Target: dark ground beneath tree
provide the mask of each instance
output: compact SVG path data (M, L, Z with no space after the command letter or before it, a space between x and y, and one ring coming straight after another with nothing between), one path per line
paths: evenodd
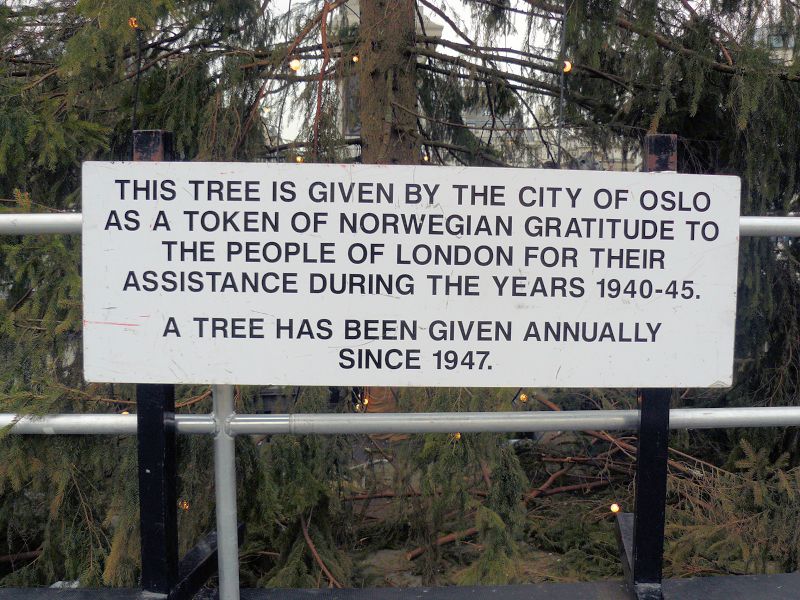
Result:
M606 581L602 582L554 584L399 589L395 588L330 590L326 589L304 590L242 590L242 600L466 600L489 598L508 600L626 600L630 598L621 582ZM800 573L765 576L724 576L664 581L664 600L788 600L797 598L800 591ZM139 590L78 589L68 590L40 588L0 589L0 600L143 600L154 596L144 596ZM215 596L214 592L206 592L197 596L198 600L212 600Z

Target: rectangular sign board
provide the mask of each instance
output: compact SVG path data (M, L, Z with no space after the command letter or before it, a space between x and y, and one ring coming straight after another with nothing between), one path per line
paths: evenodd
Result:
M313 385L625 387L714 387L732 384L739 225L740 181L737 177L525 169L312 164L90 162L83 165L84 378L97 382Z

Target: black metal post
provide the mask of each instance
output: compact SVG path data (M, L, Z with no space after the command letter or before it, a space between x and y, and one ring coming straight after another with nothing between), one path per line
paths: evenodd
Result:
M642 389L640 412L641 416L636 468L635 508L633 530L633 560L632 573L634 592L639 600L658 600L662 598L661 590L666 498L669 427L669 411L672 389Z
M173 137L172 132L161 130L138 130L133 132L133 161L168 161L173 160Z
M667 477L670 401L673 390L660 388L651 388L640 391L640 423L636 470L635 506L633 514L623 513L617 515L617 530L625 575L637 600L662 600L662 574ZM645 152L643 170L647 172L677 171L677 136L673 134L654 134L645 137L644 146Z
M142 570L141 583L143 591L168 595L178 580L177 497L176 445L174 410L174 385L139 384L137 388L137 422L140 525Z
M142 569L141 584L144 591L168 596L178 581L177 488L176 439L174 412L175 398L174 385L139 384L136 391L137 408L138 475L139 489L141 555ZM172 159L172 133L160 130L133 131L133 161L159 161Z

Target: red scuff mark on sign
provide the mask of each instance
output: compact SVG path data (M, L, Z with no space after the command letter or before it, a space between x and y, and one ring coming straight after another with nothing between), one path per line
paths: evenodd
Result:
M91 324L106 325L118 326L131 327L138 327L140 324L130 323L115 322L105 321L96 321L83 319L83 325Z

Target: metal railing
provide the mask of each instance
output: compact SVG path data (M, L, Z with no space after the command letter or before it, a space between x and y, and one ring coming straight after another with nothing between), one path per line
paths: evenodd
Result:
M219 430L230 436L265 434L324 435L349 434L453 433L493 432L498 433L601 430L614 431L639 429L639 410L605 410L497 412L322 414L235 414L223 407L215 413L228 413L229 417L221 422L214 415L175 415L177 432L183 434L215 434ZM36 416L21 416L0 412L0 428L12 426L9 433L19 435L134 435L137 430L137 415L105 414L71 414ZM675 409L670 410L670 430L695 429L800 426L800 407L758 407ZM231 386L214 386L217 396Z
M82 227L82 215L78 213L49 213L45 214L0 214L0 235L59 234L80 234ZM776 237L785 236L796 237L800 236L800 217L776 217L742 216L740 220L740 235L748 237Z
M220 596L224 600L239 599L238 554L234 441L236 435L263 434L369 434L394 433L507 432L581 431L594 430L639 430L641 412L634 410L537 411L507 412L368 414L234 414L233 386L216 384L213 388L213 413L206 415L175 415L178 433L214 435L214 459ZM137 428L137 415L103 414L65 414L38 416L0 414L0 428L10 428L8 433L18 435L135 435ZM779 427L800 425L800 407L751 407L747 408L676 409L670 411L669 428L674 429L697 429L743 427ZM0 214L0 235L63 234L81 234L82 216L77 213L53 214ZM740 217L740 235L755 237L800 237L800 217Z

